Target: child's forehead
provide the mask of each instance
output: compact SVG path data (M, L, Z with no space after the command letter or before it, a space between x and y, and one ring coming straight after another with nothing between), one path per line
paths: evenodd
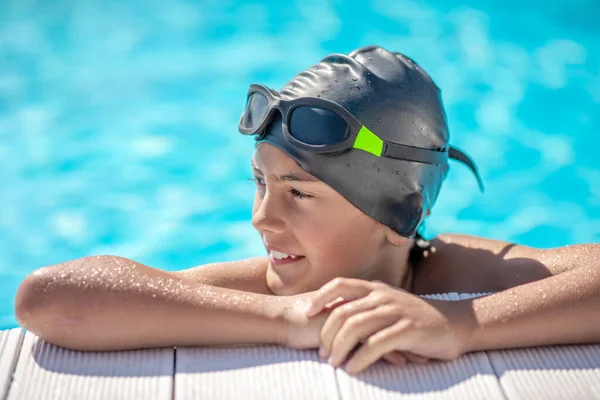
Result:
M284 170L298 172L304 171L294 159L289 156L282 150L268 143L261 143L255 151L251 162L253 167L257 167L262 170L267 169L275 171Z
M266 150L262 153L257 149L252 158L251 163L252 169L264 175L268 175L276 181L293 181L307 183L322 183L322 181L302 168L296 161L279 149L269 144L265 144L273 149ZM280 159L280 156L285 157ZM262 143L259 148L263 146ZM277 154L276 152L282 153Z

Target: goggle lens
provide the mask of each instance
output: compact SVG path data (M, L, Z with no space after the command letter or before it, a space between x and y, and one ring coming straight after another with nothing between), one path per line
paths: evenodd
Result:
M343 142L349 135L349 126L345 119L336 113L319 107L309 106L298 106L293 109L289 121L289 131L292 136L299 141L311 145L319 145L323 146L337 144Z
M267 110L268 104L268 100L266 96L259 92L252 92L248 98L246 108L243 116L242 123L245 128L252 129L257 127L261 122L264 117Z

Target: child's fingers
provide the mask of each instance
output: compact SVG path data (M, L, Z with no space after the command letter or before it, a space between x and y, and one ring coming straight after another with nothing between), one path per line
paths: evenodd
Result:
M371 291L370 283L366 281L358 279L344 278L337 278L325 284L320 290L318 294L312 299L312 305L307 309L306 314L309 317L320 313L326 305L340 297L347 301L355 300L363 297L369 294Z
M407 361L406 357L404 357L403 353L398 351L393 351L383 355L382 358L394 365L404 365L408 362Z
M409 352L393 351L388 353L387 353L382 356L385 360L393 364L398 365L405 365L408 361L416 364L423 364L428 362L429 358L418 355Z
M407 360L413 363L418 364L424 364L428 362L429 358L408 352L403 353Z
M339 297L334 300L326 304L324 308L333 309L334 309L348 302L343 297Z

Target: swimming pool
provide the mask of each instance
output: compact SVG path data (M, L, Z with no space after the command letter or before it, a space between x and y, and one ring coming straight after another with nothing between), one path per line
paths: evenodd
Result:
M331 52L348 52L359 46L375 44L408 54L423 66L442 88L454 144L468 151L478 163L487 191L481 196L468 170L455 162L428 223L429 234L452 231L547 247L600 240L600 138L600 33L595 16L600 15L600 3L590 0L539 2L536 13L519 9L521 2L372 1L350 2L298 1L284 8L266 2L214 1L141 2L86 1L73 8L70 2L8 1L8 11L0 14L0 330L16 326L13 311L16 288L25 275L38 267L93 254L118 254L158 268L176 270L221 260L238 259L263 254L263 245L250 223L254 185L249 180L253 143L236 132L248 84L258 81L277 88L297 73Z

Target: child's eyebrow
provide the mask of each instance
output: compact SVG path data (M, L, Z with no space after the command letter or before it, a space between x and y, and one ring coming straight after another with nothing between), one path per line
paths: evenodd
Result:
M295 173L294 172L278 176L274 175L269 176L271 179L277 182L287 181L302 182L308 182L306 183L315 182L320 182L319 180L304 172L299 172ZM260 170L256 165L252 164L252 170L262 175L264 174Z

